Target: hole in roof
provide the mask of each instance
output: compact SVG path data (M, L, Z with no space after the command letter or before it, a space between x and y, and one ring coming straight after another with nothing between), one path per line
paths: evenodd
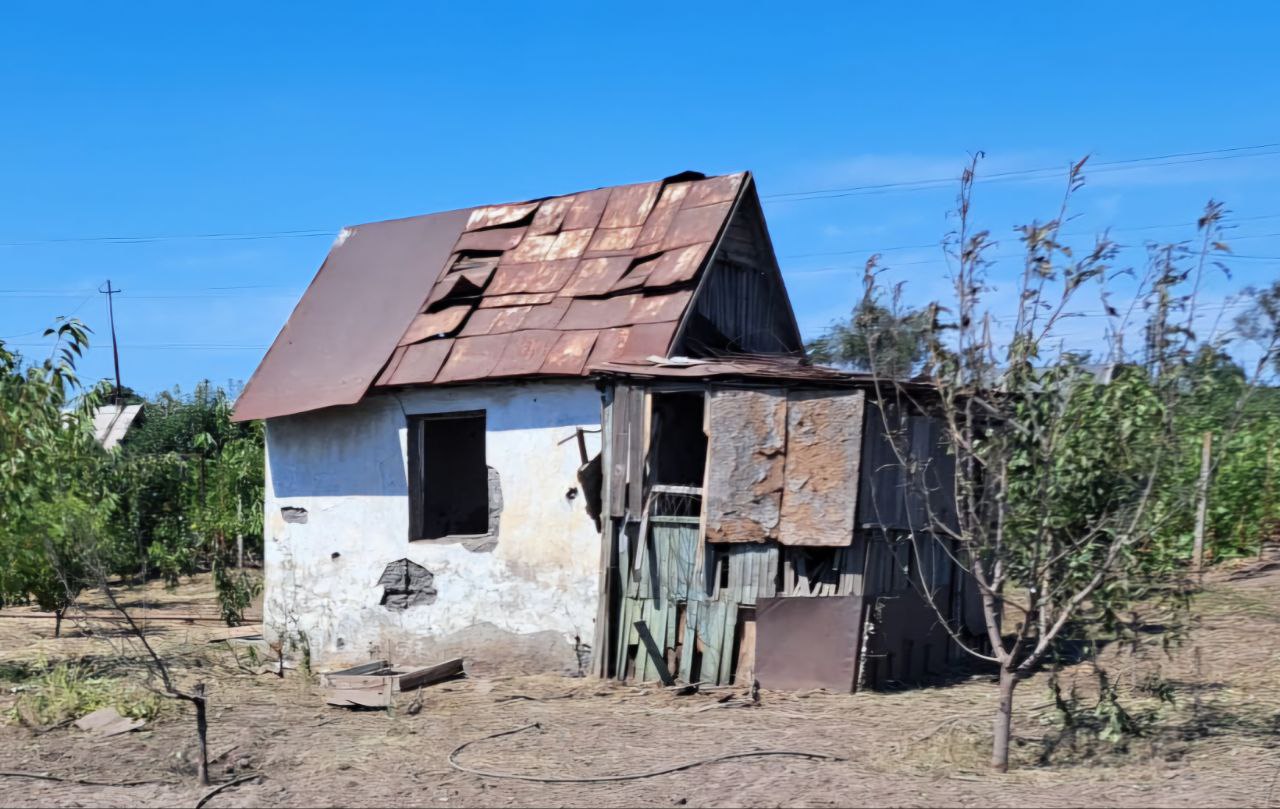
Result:
M703 180L707 178L705 174L700 172L687 170L667 177L662 180L663 185L684 182Z
M446 274L451 274L464 271L488 269L496 265L496 264L504 252L499 250L465 250L458 253L453 263Z

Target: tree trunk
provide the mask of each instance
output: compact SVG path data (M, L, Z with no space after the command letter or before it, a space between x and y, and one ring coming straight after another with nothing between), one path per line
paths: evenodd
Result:
M60 638L60 630L63 619L64 610L60 609L55 609L55 630L54 635L55 639Z
M199 750L198 773L199 783L205 786L209 785L207 748L206 737L207 732L206 703L204 696L204 683L198 683L193 688L195 696L192 700L196 710L197 728Z
M1004 773L1008 771L1009 748L1011 734L1013 693L1017 682L1016 673L1002 667L1000 672L999 689L999 704L994 723L993 745L991 765L996 772Z

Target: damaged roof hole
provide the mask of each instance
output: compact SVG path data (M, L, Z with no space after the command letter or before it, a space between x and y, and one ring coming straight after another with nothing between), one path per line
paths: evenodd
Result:
M392 610L403 610L416 605L433 603L437 595L437 591L433 584L434 576L427 568L405 559L401 559L387 565L377 584L385 589L379 604Z
M468 232L478 232L517 228L529 226L533 220L538 206L534 205L527 214L519 218L504 222L497 223L474 228ZM544 200L532 200L529 202L540 202Z

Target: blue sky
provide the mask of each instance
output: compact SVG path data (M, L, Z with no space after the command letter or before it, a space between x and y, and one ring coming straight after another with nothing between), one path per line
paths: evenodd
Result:
M881 250L910 303L945 294L945 261L936 244L950 228L954 185L897 188L789 202L772 194L955 177L971 151L985 150L987 173L1057 166L1088 153L1101 162L1192 152L1215 153L1097 171L1077 200L1071 233L1113 226L1130 263L1141 263L1144 240L1192 238L1192 223L1209 197L1225 200L1235 216L1233 277L1210 279L1207 296L1216 301L1280 273L1280 144L1280 63L1273 50L1280 10L1260 2L1212 7L1161 3L983 4L648 4L314 4L10 4L0 25L0 76L4 93L0 154L0 338L39 356L39 332L60 313L83 317L99 334L84 368L89 378L110 374L104 299L94 291L107 278L126 291L116 299L124 380L141 391L248 378L342 225L662 177L682 170L755 172L802 329L811 337L852 304L866 255ZM1055 213L1059 178L1024 175L978 187L978 217L1010 252L1013 225ZM1087 341L1102 321L1080 317L1067 336ZM1008 269L995 268L996 300L1010 289Z

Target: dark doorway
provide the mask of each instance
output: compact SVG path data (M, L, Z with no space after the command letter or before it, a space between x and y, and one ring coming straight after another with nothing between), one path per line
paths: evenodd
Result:
M488 474L485 451L486 421L484 411L416 416L409 423L410 519L410 539L435 539L451 536L483 535L489 532L489 507Z

